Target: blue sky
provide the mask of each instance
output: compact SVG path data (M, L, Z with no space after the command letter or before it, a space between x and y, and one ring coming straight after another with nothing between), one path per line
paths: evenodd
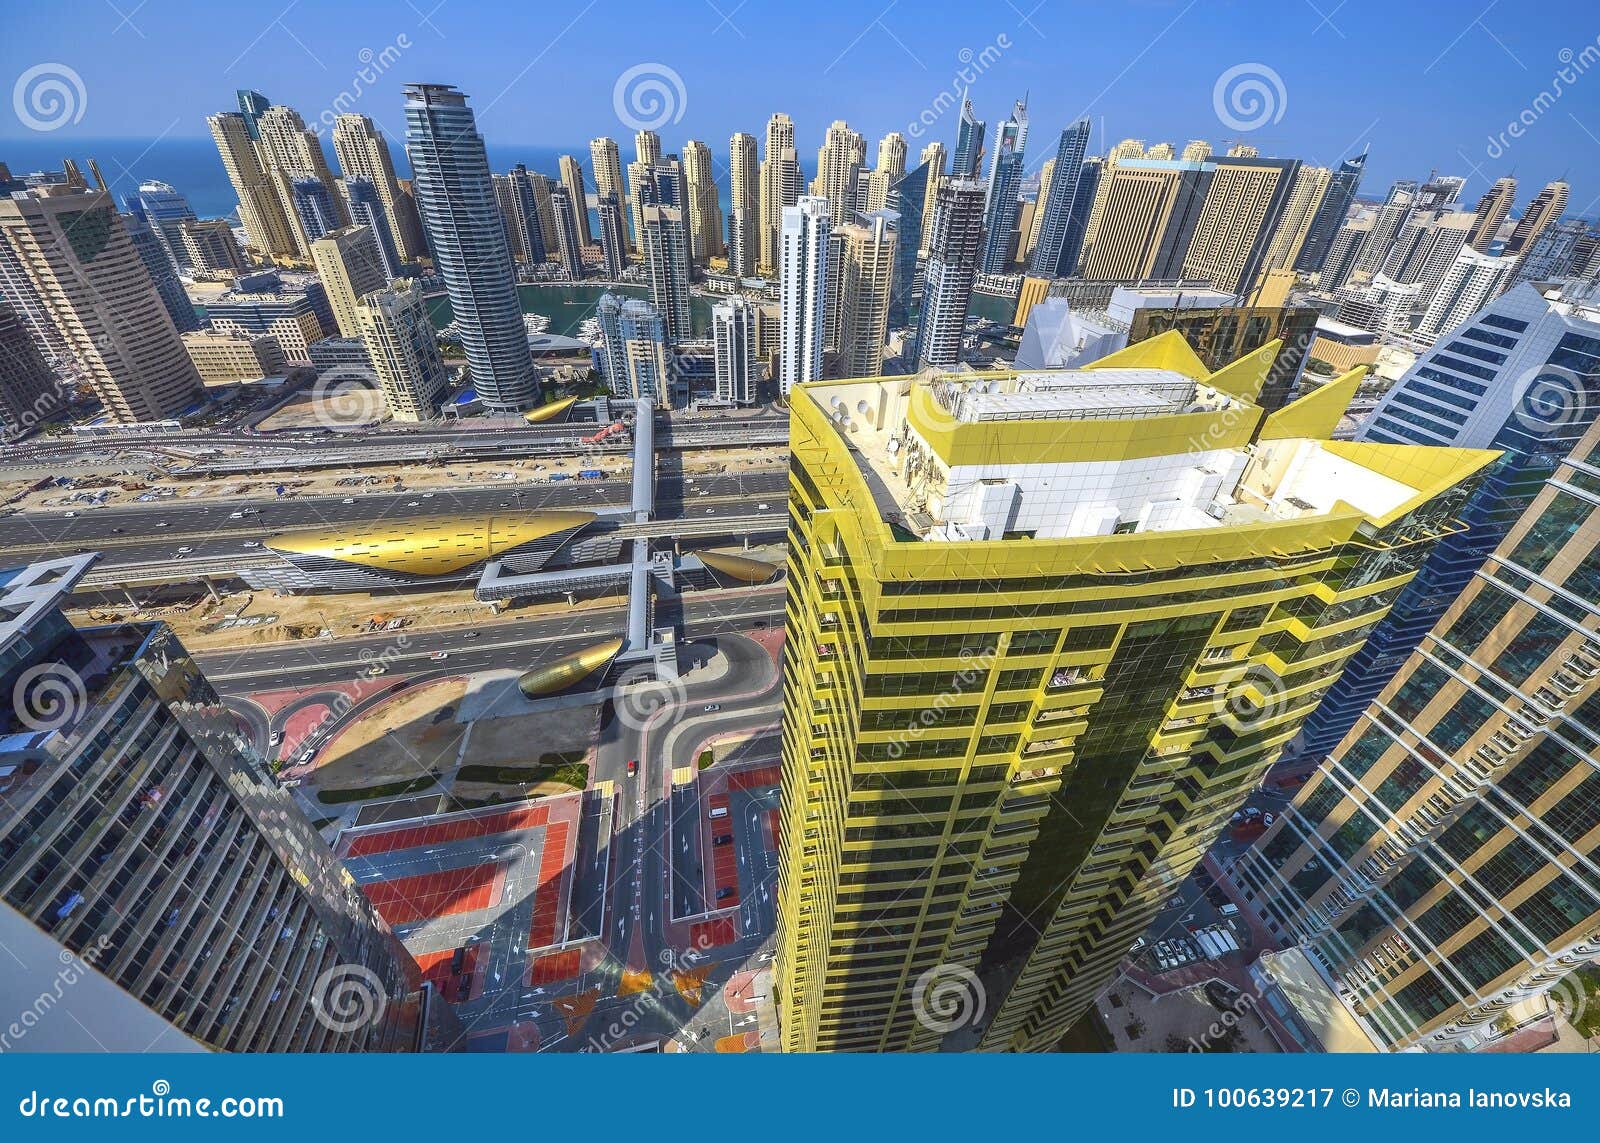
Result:
M1571 211L1594 215L1600 205L1600 19L1591 3L1445 4L1368 0L1132 0L1126 3L1017 0L780 3L775 0L569 1L562 4L413 0L387 3L268 0L257 5L126 0L89 0L75 6L11 0L0 70L13 99L0 102L0 158L7 138L40 141L25 119L46 123L66 154L74 139L204 135L203 115L231 106L235 87L251 86L315 119L345 91L394 136L400 125L400 87L406 81L450 82L470 94L489 142L578 146L599 133L620 138L626 162L632 128L617 114L617 82L627 71L669 101L661 132L670 151L689 138L705 139L723 163L731 131L757 134L772 110L790 113L808 173L827 123L841 117L870 138L919 122L920 139L954 139L954 112L940 112L940 93L957 87L966 60L980 117L997 121L1024 91L1031 97L1030 167L1043 163L1061 126L1086 112L1108 139L1249 141L1266 153L1330 164L1370 143L1369 195L1397 177L1423 177L1432 168L1469 177L1469 202L1507 170L1519 175L1523 202L1546 180L1565 174L1573 185ZM71 115L57 126L60 105L30 106L22 80L48 84L65 67ZM1222 121L1214 99L1219 77L1233 69L1247 101ZM1572 80L1555 99L1535 101L1555 86L1565 51ZM1520 138L1505 133L1521 117Z

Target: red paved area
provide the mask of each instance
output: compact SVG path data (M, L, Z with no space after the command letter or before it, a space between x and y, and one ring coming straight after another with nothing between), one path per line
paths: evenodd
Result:
M391 677L379 679L337 683L302 688L280 689L252 693L246 697L263 708L270 716L297 700L311 694L331 692L345 694L357 703L383 691L394 687L397 680Z
M487 863L474 866L374 883L362 887L382 917L392 925L400 925L423 919L450 915L487 908L499 903L504 884L504 867L495 863Z
M740 903L740 898L737 873L736 844L732 843L718 846L713 843L712 849L713 857L712 866L714 897L712 909L735 909ZM717 818L708 818L709 831L714 837L722 833L732 834L732 819L727 813L729 802L727 795L718 793L710 795L708 801L711 811L720 809L725 812ZM732 893L725 896L720 891L731 887Z
M332 713L331 709L327 704L318 703L298 710L285 722L283 729L283 740L278 748L278 754L283 757L288 757L297 752L303 740L322 725Z
M422 970L424 979L434 984L446 1001L457 1003L473 999L481 992L482 978L479 971L483 950L482 945L470 945L466 949L460 974L454 973L452 966L456 949L416 955L417 963Z
M541 854L538 888L535 893L529 948L536 949L556 943L559 913L563 896L561 889L564 872L568 866L567 841L570 827L568 821L549 822Z
M532 963L530 971L529 986L536 986L575 978L580 974L581 949L570 949L536 958Z
M718 945L731 943L737 939L738 933L736 918L729 916L695 922L691 927L691 940L694 948L703 949Z
M742 770L728 774L727 785L730 790L741 790L778 785L781 781L781 768L778 764L754 769Z
M547 824L550 808L542 804L521 807L484 816L428 825L420 825L360 834L349 840L345 856L351 858L504 833L515 832Z

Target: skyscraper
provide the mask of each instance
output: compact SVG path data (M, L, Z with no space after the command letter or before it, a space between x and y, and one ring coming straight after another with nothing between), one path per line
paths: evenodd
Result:
M779 272L779 239L783 210L796 204L800 194L801 176L794 144L794 131L792 122L786 114L776 113L769 119L766 129L765 150L760 169L760 187L758 268L768 273Z
M861 134L850 129L846 122L837 119L827 129L823 143L819 150L816 174L811 186L812 195L828 199L833 223L837 226L845 223L854 215L857 179L865 158L865 141Z
M1305 273L1319 272L1324 268L1335 236L1344 224L1359 185L1367 155L1363 153L1345 161L1331 174L1328 187L1314 216L1294 268Z
M208 117L207 121L227 174L238 199L240 219L251 244L265 257L295 257L298 252L294 229L290 224L287 210L266 167L253 137L254 123L240 112L226 112Z
M985 207L986 211L985 241L979 268L985 273L1003 273L1009 265L1015 241L1028 121L1025 101L1017 101L1010 117L1002 123L999 131L986 189Z
M236 239L232 225L224 219L193 220L184 225L184 241L189 253L189 262L198 274L239 273L248 269L242 251Z
M899 132L890 132L881 139L878 147L876 165L869 176L866 209L865 213L872 213L886 207L890 190L905 174L907 158L907 146L905 138Z
M712 327L717 397L740 406L753 404L756 398L758 379L756 359L756 307L743 296L735 296L712 307Z
M929 252L926 268L914 352L917 367L953 368L959 363L970 299L982 246L983 220L983 185L974 179L954 178L941 182L927 244Z
M373 292L383 289L389 282L374 231L365 226L354 226L330 232L312 243L311 254L318 276L323 284L340 336L356 339L363 334L362 299Z
M169 184L152 179L141 183L129 202L130 211L140 214L151 227L176 271L187 272L191 269L188 250L183 240L183 224L197 217L185 196Z
M894 227L896 232L895 265L887 320L889 327L899 329L910 325L912 304L916 289L918 257L927 223L932 221L923 212L928 201L927 184L938 176L931 160L925 160L892 184L886 197L885 209L895 214Z
M1517 261L1512 257L1486 255L1469 246L1462 245L1440 281L1418 323L1416 333L1419 340L1430 341L1465 322L1486 303L1500 293L1510 280Z
M1091 280L1122 282L1181 277L1190 239L1205 203L1214 167L1210 162L1201 163L1132 158L1109 161L1102 169L1084 233L1078 275Z
M1025 266L1031 266L1033 254L1036 249L1048 208L1050 190L1057 158L1053 156L1045 161L1039 172L1038 189L1031 204L1024 203L1025 218L1019 216L1020 238L1016 261Z
M1210 281L1215 288L1234 293L1244 292L1256 279L1300 166L1299 160L1275 160L1250 157L1228 157L1214 161L1206 197L1184 252L1180 278Z
M1282 606L1331 622L1383 612L1372 591L1409 577L1401 557L1448 526L1458 491L1493 454L1329 441L1358 373L1270 417L1252 402L1276 346L1210 374L1173 331L1077 370L1046 374L944 374L911 381L816 383L793 392L788 643L784 654L783 791L775 989L786 1050L1049 1050L1095 999L1135 939L1263 774L1363 630L1334 639L1272 618ZM926 1021L928 992L967 982L989 1001L976 1029Z
M646 399L663 408L671 407L673 378L666 326L660 313L650 303L638 298L623 299L608 293L601 296L597 308L597 317L602 331L602 361L607 381L613 395L630 400Z
M1600 356L1600 313L1577 302L1547 299L1527 284L1496 297L1469 319L1441 336L1386 393L1360 431L1360 440L1497 449L1504 453L1460 515L1467 528L1444 539L1305 725L1302 754L1313 759L1328 755L1460 593L1562 457L1600 413L1600 392L1594 379ZM1486 257L1467 247L1462 256Z
M643 248L642 221L642 207L646 201L651 201L641 190L642 184L652 179L651 168L661 160L662 155L660 138L655 132L642 128L635 136L636 160L627 166L630 212L636 245L642 254ZM673 203L681 207L683 203Z
M514 249L531 265L542 265L558 252L559 236L556 232L553 205L545 206L550 200L550 182L546 176L529 171L525 165L520 163L504 176L495 176L497 193L504 200L501 204ZM550 233L546 234L546 216L550 218Z
M364 227L371 231L386 282L398 279L402 271L401 258L392 241L395 228L389 224L382 195L371 181L363 177L350 177L340 181L353 226Z
M679 207L646 203L642 211L642 237L647 281L652 301L664 321L667 341L674 343L688 340L692 335L689 283L691 274L688 230L683 212Z
M0 938L8 946L42 936L60 949L59 965L82 957L127 999L196 1042L219 1051L409 1051L448 1046L461 1032L446 1004L428 1003L419 968L258 754L245 747L233 717L166 624L129 623L74 629L60 608L96 556L80 555L26 566L0 578L0 683L15 700L0 709ZM136 1007L78 1007L73 1018L112 1034ZM332 1005L337 991L357 982L368 1020Z
M1468 241L1472 247L1484 253L1489 251L1507 217L1516 194L1517 182L1514 177L1504 176L1496 180L1488 192L1483 195L1477 204L1473 224Z
M1397 237L1401 232L1412 213L1419 208L1421 189L1414 180L1401 180L1392 185L1383 204L1377 211L1363 243L1351 267L1350 276L1362 275L1369 279L1378 274L1387 260Z
M319 137L307 127L301 115L291 107L274 105L262 112L257 120L259 149L272 182L276 188L295 233L297 252L301 259L309 260L309 244L326 231L348 225L348 219L334 191L334 180ZM321 220L323 229L314 233L307 230L308 218L303 204L311 199L322 203L329 216ZM314 182L322 185L320 194L309 185Z
M1258 285L1262 276L1273 270L1293 268L1309 235L1317 213L1331 183L1333 172L1326 168L1301 165L1295 173L1277 221L1271 228L1266 246L1258 268L1255 281Z
M1600 817L1600 689L1600 639L1596 635L1600 606L1600 508L1588 490L1600 482L1600 428L1591 428L1544 483L1505 539L1278 820L1228 872L1274 933L1303 943L1329 969L1342 1001L1376 1043L1391 1049L1461 1050L1482 1045L1539 1013L1538 997L1600 949L1600 888L1592 864Z
M755 275L759 253L760 205L760 168L757 157L757 140L749 133L739 132L731 135L729 169L730 193L727 244L730 273L737 279Z
M200 329L200 320L178 276L177 268L171 260L167 247L142 214L127 213L120 216L135 250L138 254L162 303L176 330L181 334Z
M599 137L590 141L591 166L594 173L597 196L614 195L619 205L625 206L628 200L627 187L624 185L618 145L615 140L607 137Z
M1583 275L1588 258L1584 253L1585 246L1595 242L1597 235L1583 219L1558 220L1548 227L1525 250L1520 257L1512 283L1550 281Z
M584 275L583 246L578 225L578 210L571 197L568 187L564 183L550 186L550 199L555 218L556 250L562 262L567 278L573 281L581 280Z
M83 370L110 417L123 422L157 421L177 415L198 398L202 386L171 318L109 194L102 190L76 190L57 183L0 200L0 240L8 243L30 279L38 284L41 303Z
M448 374L421 289L412 281L377 290L361 298L357 312L360 334L394 420L418 422L434 419L448 384Z
M951 177L955 179L979 179L984 145L985 123L976 118L970 99L964 96L959 114L956 146L952 162Z
M330 185L317 178L296 178L291 182L291 201L301 237L306 245L305 254L309 258L310 246L326 234L342 228L341 218L347 217L341 206L336 204L336 194Z
M780 389L786 396L795 384L820 378L823 374L828 290L828 276L832 223L828 201L816 196L802 196L794 206L784 208L781 214L780 271L781 309Z
M691 140L685 144L682 159L683 173L687 195L686 210L690 232L692 261L702 263L722 253L722 219L710 148L702 142Z
M1082 228L1074 229L1070 223L1074 215L1087 215L1087 207L1078 201L1081 194L1092 199L1093 187L1086 185L1084 158L1091 132L1091 124L1087 118L1081 118L1062 131L1054 160L1052 176L1039 227L1039 236L1030 264L1031 273L1043 277L1068 277L1075 271L1082 240Z
M871 377L880 375L892 298L898 236L894 228L896 217L891 211L878 211L837 228L833 234L842 241L838 362L833 371L837 377Z
M356 114L341 114L336 117L332 133L333 149L344 180L363 179L371 186L382 205L382 214L388 226L389 239L401 262L413 262L425 252L420 226L411 200L401 193L388 142L371 118Z
M412 184L435 265L446 286L477 393L490 409L513 411L532 406L539 397L539 379L529 350L506 231L501 222L484 146L465 96L449 85L412 84L406 86L407 150L413 172Z
M580 248L593 244L589 220L588 201L583 170L579 159L572 155L561 155L558 160L561 185L565 188L574 213L575 226Z
M626 266L626 246L624 212L617 194L605 191L597 198L597 218L600 243L606 280L614 282L621 278Z
M1543 231L1554 222L1560 219L1569 195L1569 186L1565 181L1557 180L1546 185L1533 200L1518 221L1506 243L1503 253L1507 255L1519 255L1526 251Z
M4 302L0 302L0 440L8 441L23 436L66 411L68 392L42 357L29 328L19 315Z

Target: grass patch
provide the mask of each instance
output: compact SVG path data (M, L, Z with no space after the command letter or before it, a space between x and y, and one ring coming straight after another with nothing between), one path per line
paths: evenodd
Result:
M1600 967L1585 965L1569 976L1565 991L1570 995L1580 992L1586 999L1578 1018L1572 1021L1574 1027L1582 1036L1591 1037L1600 1033Z
M504 785L525 785L546 782L564 784L576 789L584 789L588 780L588 765L581 761L550 762L545 760L569 757L581 759L584 753L578 752L572 755L545 754L539 764L532 766L499 766L477 765L462 766L457 775L457 781Z
M713 765L714 761L713 751L707 749L700 754L698 760L698 769L703 770Z
M317 800L326 804L338 804L397 796L417 792L434 784L437 780L437 774L431 774L418 778L364 787L318 791Z

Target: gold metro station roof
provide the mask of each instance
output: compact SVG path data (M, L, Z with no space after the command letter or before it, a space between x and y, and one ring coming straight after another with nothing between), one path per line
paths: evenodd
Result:
M605 667L622 649L623 639L615 638L566 655L523 673L518 680L519 689L528 699L554 694L569 688Z
M541 511L522 517L486 516L447 516L368 523L288 533L267 539L266 546L278 554L317 556L387 572L424 576L453 574L522 545L560 532L577 530L597 519L595 513L577 510Z

